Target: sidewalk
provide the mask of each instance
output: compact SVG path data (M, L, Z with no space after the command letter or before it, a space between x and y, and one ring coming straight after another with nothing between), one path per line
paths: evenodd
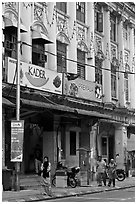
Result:
M92 182L92 185L84 187L79 187L73 188L69 187L65 188L57 188L53 187L52 190L54 194L54 197L52 198L48 196L42 195L42 189L34 190L22 190L18 192L14 191L3 191L2 194L2 201L5 202L32 202L36 201L52 199L64 197L75 196L75 195L88 194L100 192L107 191L118 190L123 188L127 188L134 187L135 185L135 177L130 177L132 178L127 178L122 182L120 182L116 180L116 187L107 187L109 186L103 187L105 186L99 187L97 186L97 182L95 181Z

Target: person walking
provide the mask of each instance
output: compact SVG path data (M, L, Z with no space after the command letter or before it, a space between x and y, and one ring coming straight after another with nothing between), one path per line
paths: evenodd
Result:
M116 164L114 160L115 159L111 159L109 164L108 167L108 174L109 180L108 185L110 188L112 181L113 183L113 187L115 187L115 183L116 173Z
M102 161L102 156L100 156L99 155L98 160L96 164L97 174L97 178L98 186L102 186L102 179L105 187L106 185L106 163L103 159Z
M42 186L43 186L45 191L44 194L46 194L50 196L53 196L51 189L51 180L50 176L51 166L51 162L50 164L49 159L46 155L44 158L44 160L41 166L41 172L42 182Z

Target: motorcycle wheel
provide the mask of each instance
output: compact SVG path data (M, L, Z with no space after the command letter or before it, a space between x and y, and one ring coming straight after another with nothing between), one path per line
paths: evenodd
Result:
M75 188L77 184L75 179L73 178L69 178L69 185L73 188Z
M56 178L55 176L52 180L52 184L55 188L56 184Z
M123 181L125 179L125 175L122 173L118 173L117 176L117 180L119 181Z

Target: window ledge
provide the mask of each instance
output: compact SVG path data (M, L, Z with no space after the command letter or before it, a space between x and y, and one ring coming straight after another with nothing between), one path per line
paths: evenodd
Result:
M56 8L58 14L62 15L68 18L69 20L70 16L69 15L62 11Z
M88 28L89 28L89 26L82 22L78 20L76 20L76 23L80 24L80 25L85 27Z
M100 35L98 36L104 37L104 34L101 32L99 32L95 30L95 34Z
M113 102L114 101L118 101L118 99L114 97L112 97Z

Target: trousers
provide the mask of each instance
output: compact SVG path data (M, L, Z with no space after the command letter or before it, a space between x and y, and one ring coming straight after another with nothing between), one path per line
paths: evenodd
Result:
M37 159L35 159L35 172L38 174L40 172L41 168L41 161Z

